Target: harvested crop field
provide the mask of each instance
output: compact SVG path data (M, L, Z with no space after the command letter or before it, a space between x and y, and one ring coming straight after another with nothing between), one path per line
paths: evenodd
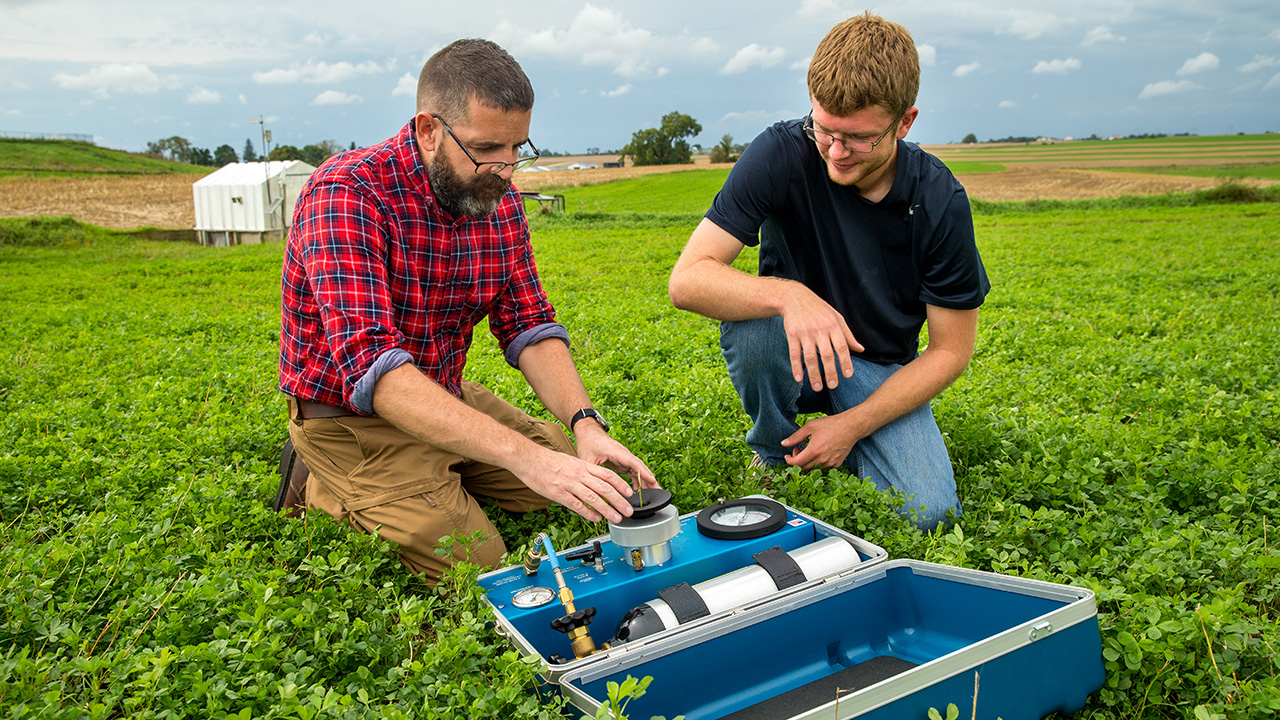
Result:
M0 178L0 217L69 216L84 222L115 229L159 228L170 229L192 229L195 223L192 184L199 176L185 175L160 175L129 177L103 176L84 178ZM964 173L957 175L973 198L997 201L1092 198L1194 191L1218 184L1215 179L1164 175L1111 172L1022 162L1000 172ZM521 173L515 183L523 190L538 190L550 187L565 188L602 183L647 174L690 170L690 165L674 166L608 168ZM723 168L703 162L693 164L692 169Z

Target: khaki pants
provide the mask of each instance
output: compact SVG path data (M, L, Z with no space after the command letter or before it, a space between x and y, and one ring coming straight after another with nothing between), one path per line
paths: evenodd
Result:
M447 566L463 559L482 566L496 566L507 549L476 498L487 498L499 507L516 513L546 508L552 502L535 493L505 469L464 458L413 438L382 418L357 416L300 419L291 399L290 438L311 473L307 488L307 507L319 509L363 531L377 534L399 546L401 562L412 572L423 574L434 584ZM568 454L576 452L560 425L537 419L500 399L476 382L463 381L462 401L545 447ZM449 557L434 555L441 538L455 533L468 534L485 530L486 539L467 550L461 546Z

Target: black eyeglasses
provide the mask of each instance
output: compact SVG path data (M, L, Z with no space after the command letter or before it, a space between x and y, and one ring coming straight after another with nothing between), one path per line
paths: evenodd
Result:
M473 163L475 167L475 174L499 174L509 167L519 170L532 164L540 157L540 153L530 140L518 147L516 151L521 151L526 143L532 151L532 157L522 157L511 163L496 161L488 161L484 162L478 161L457 136L445 120L437 114L432 113L432 117L440 121L446 130Z
M870 153L889 133L903 116L903 113L896 117L885 131L875 141L853 140L846 138L841 138L829 133L817 131L813 125L812 110L806 117L803 128L807 136L818 144L827 147L838 142L845 150L857 153Z

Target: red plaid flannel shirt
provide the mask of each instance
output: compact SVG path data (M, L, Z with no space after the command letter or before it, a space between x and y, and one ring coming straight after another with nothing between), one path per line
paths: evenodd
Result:
M493 215L483 219L451 217L435 203L416 144L411 120L396 136L379 145L335 156L314 173L298 197L283 264L280 389L288 395L371 414L372 386L363 387L368 403L353 402L353 394L380 357L411 359L417 367L456 396L460 396L462 373L474 325L485 316L503 351L522 332L554 321L554 311L542 289L533 258L521 197L513 188Z

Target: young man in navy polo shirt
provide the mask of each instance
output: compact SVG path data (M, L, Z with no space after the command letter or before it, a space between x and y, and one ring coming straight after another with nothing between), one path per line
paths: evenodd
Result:
M941 161L904 140L918 115L919 60L913 40L905 28L868 13L839 23L823 39L809 64L808 81L812 111L804 118L781 122L765 130L742 155L673 269L669 289L674 305L721 321L721 343L730 376L754 425L745 438L762 465L795 465L804 469L840 467L908 497L903 510L921 527L932 528L960 509L952 466L928 403L962 374L974 350L979 308L990 286L977 250L967 194ZM744 246L760 244L758 276L729 267ZM927 321L929 345L919 352L918 335ZM826 413L798 427L797 413Z

